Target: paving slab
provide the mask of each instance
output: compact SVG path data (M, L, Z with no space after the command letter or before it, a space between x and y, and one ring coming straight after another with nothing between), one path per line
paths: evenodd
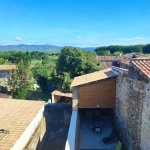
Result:
M95 149L100 150L114 150L114 149L116 146L118 142L117 138L112 141L112 142L107 144L103 143L102 139L109 136L110 135L112 131L112 127L109 117L102 117L102 123L101 132L99 133L95 133L93 129L91 129L90 123L90 119L87 119L81 120L80 127L80 142L79 144L80 150L97 150Z

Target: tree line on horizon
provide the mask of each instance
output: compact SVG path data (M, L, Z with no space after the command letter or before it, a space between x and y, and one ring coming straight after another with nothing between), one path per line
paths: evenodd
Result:
M98 55L103 56L107 56L116 55L114 56L121 54L119 53L124 54L136 52L139 53L150 54L150 44L143 45L139 44L141 45L132 45L126 46L116 45L104 46L98 47L94 50L97 54Z

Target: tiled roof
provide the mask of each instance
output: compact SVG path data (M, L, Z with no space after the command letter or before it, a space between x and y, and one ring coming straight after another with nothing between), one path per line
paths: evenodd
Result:
M72 97L72 93L64 93L58 90L54 90L51 94L61 96L68 97Z
M8 95L6 94L0 93L0 98L10 98L11 96L12 95Z
M8 99L0 98L0 129L10 130L10 133L5 135L0 141L0 150L2 149L5 150L11 149L16 142L34 118L39 111L44 105L44 102L42 101L38 101L20 100Z
M128 54L120 56L120 59L121 63L128 63L133 60L137 59L141 59L143 56L144 58L149 56L146 56L148 55L142 54L130 53L132 54Z
M105 60L109 61L113 61L118 59L118 57L116 56L96 56L96 60L103 61L107 61Z
M150 78L150 59L146 59L142 58L143 59L137 59L131 62L133 65L134 65L142 72L148 77Z
M96 56L96 60L100 61L103 68L104 69L110 68L110 67L114 66L113 62L119 60L120 60L120 63L123 64L129 64L129 62L135 59L142 58L140 57L144 57L147 55L142 54L130 53L132 54L128 54L120 56ZM118 67L120 66L115 66Z
M112 62L119 59L119 57L115 56L96 56L96 60L100 61L103 69L111 68L112 66Z
M105 69L113 67L112 66L112 62L103 62L105 61L101 62L102 68Z
M108 78L118 76L111 70L113 69L109 68L104 70L103 70L88 74L76 77L74 79L71 85L71 87L72 87L88 83L100 80L106 79Z
M18 67L16 65L0 65L0 70L14 70Z

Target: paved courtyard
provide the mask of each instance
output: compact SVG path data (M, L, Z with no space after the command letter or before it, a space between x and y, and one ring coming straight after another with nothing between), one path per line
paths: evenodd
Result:
M116 146L118 142L117 138L113 140L113 142L107 144L103 143L102 139L109 136L111 134L112 130L112 126L108 117L102 117L102 128L101 133L94 133L94 132L91 128L90 123L90 119L82 120L81 119L80 128L80 142L79 144L80 150L97 150L95 149L100 150L114 150L114 149Z

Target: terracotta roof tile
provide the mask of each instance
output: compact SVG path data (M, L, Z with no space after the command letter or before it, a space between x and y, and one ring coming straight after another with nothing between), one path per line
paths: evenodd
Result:
M135 66L148 77L150 78L150 59L138 59L131 62L134 66Z
M115 56L96 56L96 60L100 61L103 68L104 69L111 68L112 64L113 61L118 60L119 57Z
M109 61L113 61L118 59L118 57L116 56L96 56L96 60L103 61L107 61L105 60Z
M102 67L105 69L110 68L112 66L112 62L101 62Z
M109 68L104 70L103 70L92 73L91 73L84 75L76 77L74 79L71 85L71 87L72 87L88 83L96 81L101 80L108 78L118 76L114 73L113 72L111 68Z
M41 101L37 101L21 100L8 99L0 98L0 129L10 130L10 134L6 134L0 141L0 149L9 149L15 144L18 139L28 126L42 107L43 107L45 102Z

